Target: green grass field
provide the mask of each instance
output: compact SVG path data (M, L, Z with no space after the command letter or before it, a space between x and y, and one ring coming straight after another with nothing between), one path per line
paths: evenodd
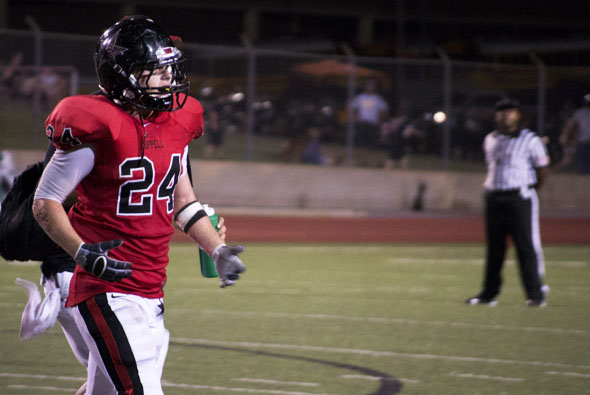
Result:
M512 255L505 270L505 286L497 307L467 306L462 301L477 292L481 281L483 245L384 245L376 244L340 245L250 244L243 256L249 270L234 288L219 289L215 280L200 277L195 245L177 244L172 246L166 297L166 325L172 334L164 375L165 394L283 394L290 395L409 394L494 395L505 394L590 394L590 246L545 246L548 280L551 290L546 309L526 308ZM25 342L18 339L20 316L26 300L24 293L13 282L17 276L37 282L39 272L37 263L19 264L0 261L0 309L0 394L72 394L84 380L84 372L74 358L58 325L43 335Z

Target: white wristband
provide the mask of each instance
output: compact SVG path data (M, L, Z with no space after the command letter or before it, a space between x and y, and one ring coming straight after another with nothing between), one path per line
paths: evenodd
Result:
M186 205L177 212L174 217L176 223L180 229L187 233L191 226L197 221L201 218L207 215L202 205L198 201L194 201Z

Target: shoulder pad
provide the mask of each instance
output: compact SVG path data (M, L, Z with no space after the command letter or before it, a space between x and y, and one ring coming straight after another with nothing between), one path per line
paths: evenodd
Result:
M117 139L126 116L122 109L105 97L98 95L80 95L66 98L59 102L45 122L47 136L58 149L68 150L84 144L93 143L100 140L113 140Z
M203 133L203 108L198 100L190 96L189 95L182 109L171 113L172 115L177 121L179 125L189 132L193 139L200 137Z

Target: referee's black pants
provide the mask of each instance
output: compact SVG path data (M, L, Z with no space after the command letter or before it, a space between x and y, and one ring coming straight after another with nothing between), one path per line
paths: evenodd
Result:
M540 243L538 217L538 201L535 190L531 190L532 197L525 198L517 191L487 192L485 198L485 213L487 248L484 282L483 286L482 297L493 298L500 293L502 282L501 272L505 259L507 247L507 237L511 236L516 248L521 280L528 299L539 300L545 298L542 291L541 266L544 265Z

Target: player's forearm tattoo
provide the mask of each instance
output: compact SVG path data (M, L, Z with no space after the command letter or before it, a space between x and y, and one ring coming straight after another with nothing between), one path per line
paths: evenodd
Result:
M38 206L37 206L33 208L34 216L40 227L48 233L48 228L50 228L50 222L48 216L47 210Z
M51 239L57 243L54 236L55 231L55 227L53 223L50 218L49 211L46 206L41 204L42 205L34 205L33 210L34 216L39 225Z

